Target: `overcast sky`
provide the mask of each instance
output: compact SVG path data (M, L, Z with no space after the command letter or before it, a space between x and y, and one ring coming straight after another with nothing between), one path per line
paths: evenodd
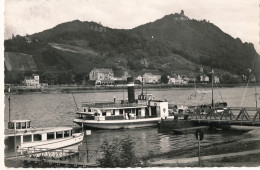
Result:
M5 0L5 32L4 37L5 39L10 38L12 34L18 34L20 35L31 34L51 28L58 24L69 21L75 20L100 22L105 26L112 28L119 28L130 29L143 24L154 21L161 18L166 15L173 13L180 13L181 9L185 11L185 15L192 19L204 19L208 20L216 25L225 32L229 34L234 38L238 37L244 42L252 42L258 52L260 52L259 41L259 0Z

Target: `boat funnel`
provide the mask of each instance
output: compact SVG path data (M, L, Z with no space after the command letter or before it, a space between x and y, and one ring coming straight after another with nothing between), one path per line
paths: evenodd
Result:
M128 77L127 80L128 95L128 102L131 103L135 103L135 95L134 86L134 82L133 77Z

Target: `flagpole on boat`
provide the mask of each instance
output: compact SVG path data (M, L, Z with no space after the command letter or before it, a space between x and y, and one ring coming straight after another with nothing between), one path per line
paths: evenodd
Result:
M11 86L10 88L11 85L9 83L8 88L8 97L9 111L9 118L8 127L9 129L9 125L11 121L11 97L10 90ZM14 125L14 148L15 156L17 156L16 140L16 128Z
M256 81L256 76L255 79L255 95L256 107L256 111L258 108L257 98L257 94Z
M214 108L214 97L213 84L214 74L213 76L214 72L212 68L211 74L212 72L212 79L211 77L212 81L212 108Z
M10 85L8 85L8 95L9 109L9 123L11 120L11 107L10 109L11 104L10 99L11 101L10 92Z

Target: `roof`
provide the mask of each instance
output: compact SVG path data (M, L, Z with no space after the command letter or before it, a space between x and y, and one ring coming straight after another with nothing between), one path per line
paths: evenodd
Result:
M23 135L40 134L45 133L56 132L63 131L72 130L72 127L47 127L45 128L36 128L20 129L15 129L17 130L11 129L6 129L5 132L5 136L13 136L15 131L15 135ZM12 132L14 133L9 133Z
M156 73L146 72L146 74L145 72L143 76L147 75L158 76L162 76L158 73Z
M113 70L112 69L98 68L100 69L96 68L95 68L91 71L95 71L101 73L105 73L103 72L107 73L108 72L113 74Z
M9 122L13 123L17 123L21 122L22 123L27 122L31 122L31 120L12 120Z
M117 104L112 104L100 105L96 105L91 108L96 109L108 110L112 109L110 110L115 109L120 109L135 108L140 108L147 107L147 105L145 104L129 103L125 103L123 104L115 103Z
M31 76L25 76L25 79L28 79L26 80L31 79L35 79Z

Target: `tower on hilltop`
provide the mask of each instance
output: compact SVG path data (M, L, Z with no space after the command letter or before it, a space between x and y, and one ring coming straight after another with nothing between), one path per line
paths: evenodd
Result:
M181 10L181 11L180 15L184 16L184 10Z

